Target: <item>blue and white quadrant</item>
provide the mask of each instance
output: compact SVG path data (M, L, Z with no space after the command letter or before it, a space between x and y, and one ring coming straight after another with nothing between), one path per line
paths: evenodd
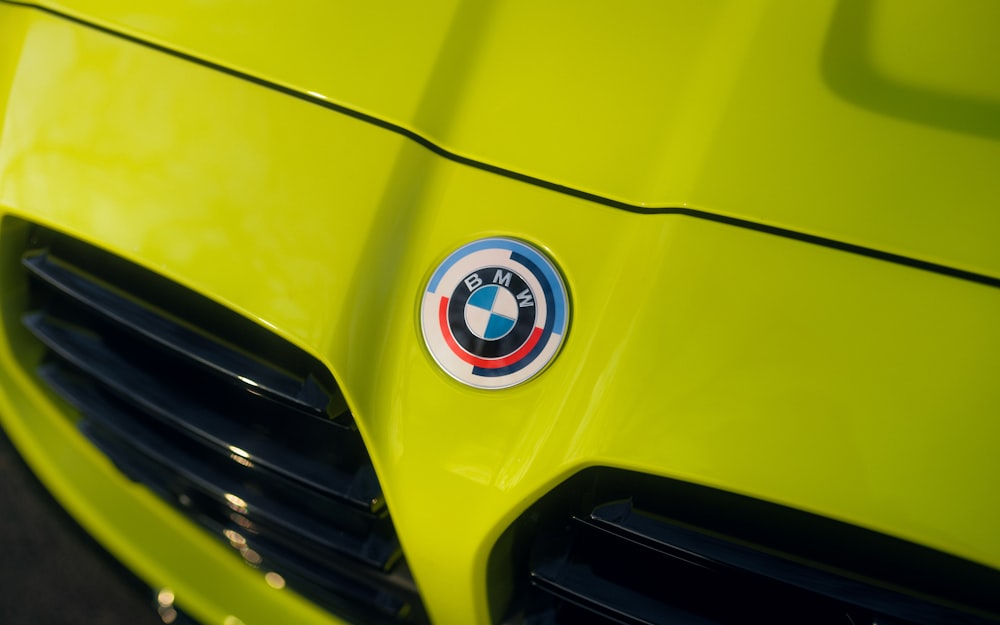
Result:
M465 309L465 320L469 330L476 336L485 340L495 340L505 337L514 327L518 318L518 303L513 294L508 290L496 285L487 285L475 291L468 299Z

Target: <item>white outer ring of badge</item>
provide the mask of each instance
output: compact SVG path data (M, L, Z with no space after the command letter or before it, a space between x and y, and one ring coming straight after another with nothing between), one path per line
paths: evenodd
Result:
M424 289L421 302L420 321L423 338L432 358L445 373L462 383L480 389L497 390L519 385L537 376L551 363L561 347L568 329L570 315L568 294L560 273L548 256L533 246L520 240L503 237L492 237L471 242L457 249L438 265ZM497 376L482 376L474 373L476 367L459 357L440 334L439 307L442 296L451 297L463 278L470 272L488 266L505 267L517 273L531 288L536 301L543 301L542 279L549 284L557 311L548 310L547 304L539 307L535 325L545 323L549 315L554 315L552 330L538 341L542 348L527 365L511 373ZM516 251L538 266L541 277L510 258Z

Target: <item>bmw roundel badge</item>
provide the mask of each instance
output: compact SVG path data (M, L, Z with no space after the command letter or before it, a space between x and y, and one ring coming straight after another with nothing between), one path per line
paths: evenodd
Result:
M507 388L525 382L540 372L556 356L566 332L569 314L568 298L562 279L551 261L537 249L523 242L506 238L488 238L469 243L449 255L434 272L423 295L421 318L423 336L433 358L452 377L471 386L487 389Z

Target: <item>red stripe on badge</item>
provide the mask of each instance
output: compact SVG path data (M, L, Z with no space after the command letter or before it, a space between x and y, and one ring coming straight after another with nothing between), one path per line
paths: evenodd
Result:
M452 352L465 362L481 368L494 369L505 367L515 363L528 354L540 340L543 331L541 327L536 327L525 343L515 352L504 357L496 359L485 359L474 356L465 350L458 344L451 331L447 317L448 298L442 296L439 308L439 320L442 336Z

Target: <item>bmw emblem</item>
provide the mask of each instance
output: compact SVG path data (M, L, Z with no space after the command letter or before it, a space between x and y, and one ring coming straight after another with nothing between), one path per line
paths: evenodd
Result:
M567 330L569 311L567 293L560 275L550 260L538 250L523 242L506 238L488 238L466 244L448 256L434 272L424 292L421 311L422 332L431 355L448 374L467 385L485 389L507 388L526 381L542 371L558 352Z

